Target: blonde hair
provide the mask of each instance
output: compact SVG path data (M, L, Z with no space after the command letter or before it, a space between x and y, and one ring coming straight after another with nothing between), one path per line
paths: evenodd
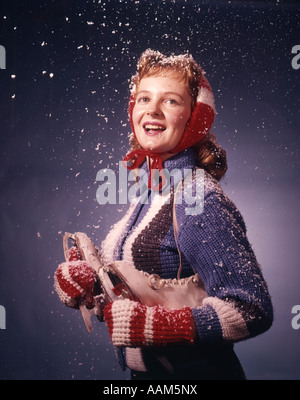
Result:
M144 77L155 76L166 74L174 74L185 83L188 91L192 98L192 108L196 103L198 94L200 77L205 73L200 66L193 58L190 54L176 55L167 56L157 51L148 49L140 55L136 73L131 79L131 92L133 97L137 90L140 82ZM215 179L219 180L225 175L227 168L227 160L225 150L220 147L214 135L208 134L192 147L194 151L196 163L198 167L202 168L212 175ZM135 150L141 147L133 134L130 134L130 142L131 150Z

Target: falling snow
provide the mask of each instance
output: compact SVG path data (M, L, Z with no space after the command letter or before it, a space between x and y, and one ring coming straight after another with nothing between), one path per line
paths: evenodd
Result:
M291 48L300 41L296 30L299 19L298 9L281 1L266 2L202 1L144 1L90 0L83 2L41 1L32 3L22 0L1 6L1 42L7 50L7 71L1 70L1 210L1 227L4 232L2 273L0 285L1 301L8 301L7 315L13 327L4 338L1 356L0 377L11 379L35 378L48 379L124 379L103 325L98 325L97 333L87 338L80 316L71 310L60 308L52 291L52 273L63 257L62 234L66 231L86 231L99 245L110 228L127 210L118 204L107 208L98 204L95 195L97 189L96 174L100 168L115 168L127 151L130 128L127 117L130 80L135 71L139 55L147 48L171 54L191 54L203 67L214 90L217 112L214 129L219 141L227 151L229 168L223 187L248 216L250 236L268 274L286 285L286 292L298 293L295 282L299 282L298 261L284 245L292 246L299 234L295 221L299 220L297 184L299 180L299 72L291 68ZM290 282L284 281L282 266L289 269ZM283 363L272 355L276 365L290 365L290 359ZM290 353L283 343L281 352ZM278 284L271 279L274 289Z

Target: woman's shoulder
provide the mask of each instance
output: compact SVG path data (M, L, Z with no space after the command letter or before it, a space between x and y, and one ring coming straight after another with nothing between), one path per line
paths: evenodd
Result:
M225 194L221 186L219 181L212 176L211 174L206 171L203 171L203 178L204 192L205 196L207 196L211 194L221 194L225 195Z
M220 199L224 197L224 201L230 201L228 197L224 192L219 182L211 175L203 169L196 167L194 169L189 171L185 173L183 178L178 184L175 191L175 200L176 204L182 205L183 207L187 207L192 205L192 203L196 203L200 204L200 202L204 204L210 197L219 197Z
M212 175L200 168L195 168L191 174L184 179L177 189L175 194L176 212L176 216L180 221L180 225L186 224L192 220L193 224L198 220L209 217L212 218L228 216L227 218L236 220L244 227L244 221L238 208L225 192L219 182Z

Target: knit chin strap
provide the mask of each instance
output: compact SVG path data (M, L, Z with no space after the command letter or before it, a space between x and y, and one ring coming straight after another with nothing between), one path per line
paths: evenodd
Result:
M136 149L127 154L123 159L122 163L125 168L132 170L139 167L147 156L150 160L149 173L148 188L151 188L153 190L161 190L165 183L165 177L163 173L163 164L161 156L164 155L169 154L169 152L165 152L157 153L153 152L150 150L140 149ZM158 185L155 185L154 179L155 175L152 172L158 170L160 178ZM130 161L133 163L130 165L125 164Z

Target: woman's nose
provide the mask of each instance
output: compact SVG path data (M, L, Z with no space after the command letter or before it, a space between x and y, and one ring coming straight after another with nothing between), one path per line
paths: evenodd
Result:
M158 116L162 115L162 111L160 106L158 102L152 102L149 106L147 112L148 115Z

